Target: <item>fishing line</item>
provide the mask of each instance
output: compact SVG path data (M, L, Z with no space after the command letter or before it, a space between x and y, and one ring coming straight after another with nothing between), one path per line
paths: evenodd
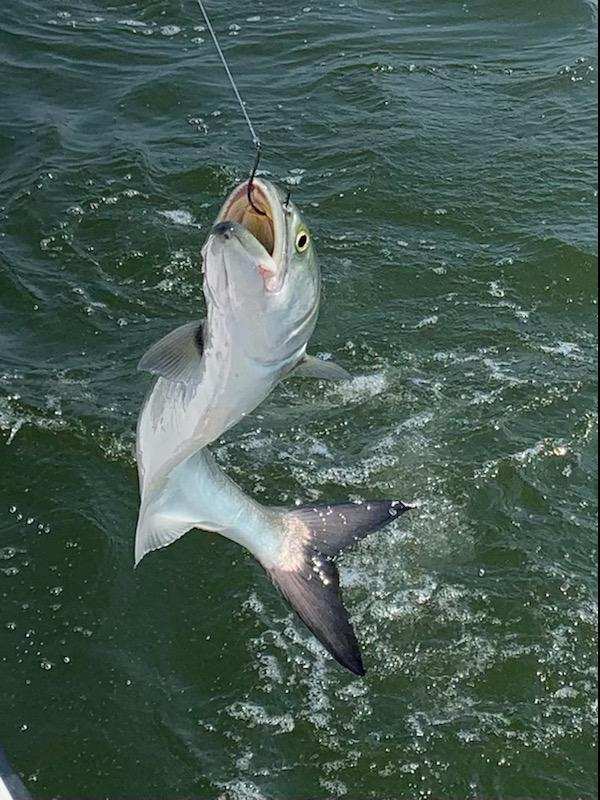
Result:
M254 210L262 216L266 216L264 212L257 208L254 204L252 198L252 194L253 182L257 172L261 157L262 145L247 111L245 105L221 47L213 27L203 4L202 0L197 0L200 9L216 49L227 75L248 127L256 150L256 154L254 163L248 183L247 194L248 201Z

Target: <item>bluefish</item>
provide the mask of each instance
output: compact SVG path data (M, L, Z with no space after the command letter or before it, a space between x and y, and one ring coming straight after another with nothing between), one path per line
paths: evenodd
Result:
M399 501L329 504L288 509L264 507L243 492L218 466L206 447L263 401L279 381L291 373L340 381L349 375L334 363L306 356L306 346L316 324L320 295L320 273L311 235L298 210L272 183L254 180L251 204L247 184L237 187L225 202L203 250L207 320L182 326L152 347L140 361L140 368L159 375L142 409L137 429L137 457L140 480L141 504L136 537L136 565L150 551L166 546L193 529L217 532L245 547L253 554L309 629L340 663L357 675L365 674L359 646L339 593L339 575L332 558L356 542L399 516L408 507Z

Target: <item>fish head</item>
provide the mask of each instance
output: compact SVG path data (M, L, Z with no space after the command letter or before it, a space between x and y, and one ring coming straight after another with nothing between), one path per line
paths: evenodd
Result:
M266 180L255 178L252 183L250 200L247 181L236 187L223 205L203 251L207 300L227 309L233 316L244 319L249 328L258 321L270 339L265 345L275 349L284 344L291 350L304 338L306 343L312 332L318 311L320 288L320 274L314 246L310 232L297 208L278 187ZM261 315L259 320L252 315Z

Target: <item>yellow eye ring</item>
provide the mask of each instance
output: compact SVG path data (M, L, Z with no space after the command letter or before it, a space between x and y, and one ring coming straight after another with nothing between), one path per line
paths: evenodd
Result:
M308 232L304 228L298 232L296 237L295 244L296 251L299 253L304 253L308 248L310 244L310 236Z

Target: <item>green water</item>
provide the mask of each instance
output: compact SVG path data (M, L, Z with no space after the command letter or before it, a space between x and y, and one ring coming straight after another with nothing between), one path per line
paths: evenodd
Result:
M268 504L397 496L418 505L414 512L343 558L342 579L369 673L360 681L341 670L300 626L249 554L214 534L192 534L131 570L138 487L132 448L137 413L149 381L134 368L143 350L172 327L203 315L199 252L222 199L252 164L248 135L192 0L2 0L0 20L0 740L35 796L58 798L417 798L587 798L595 796L596 758L596 208L596 3L572 0L434 2L430 0L208 2L264 143L266 175L291 185L318 242L325 294L311 351L331 354L357 377L339 387L292 380L212 449L221 464L246 490Z

